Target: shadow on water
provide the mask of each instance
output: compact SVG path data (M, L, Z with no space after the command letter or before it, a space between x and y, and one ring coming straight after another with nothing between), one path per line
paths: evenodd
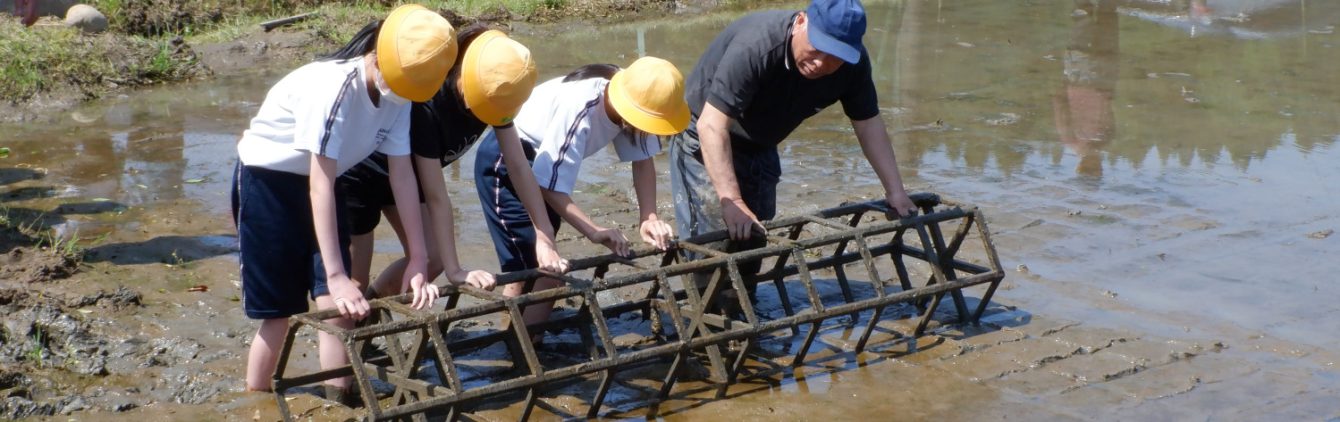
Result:
M30 208L9 204L40 198L50 197L55 194L53 188L40 186L9 187L11 185L34 180L41 180L45 175L41 172L24 168L0 168L0 197L0 235L0 255L5 255L18 248L36 246L40 240L40 234L66 221L62 213L45 212Z
M81 202L63 203L56 208L53 213L64 215L89 215L113 212L125 209L125 205L109 201L92 201L90 202Z
M13 151L0 168L0 199L16 222L28 223L36 233L55 228L62 237L119 241L93 248L92 262L108 261L127 264L201 259L228 253L197 232L213 232L221 229L226 202L234 142L238 132L233 119L240 119L245 111L229 106L248 102L230 100L232 91L251 92L237 87L256 83L249 79L220 81L218 87L163 87L87 104L71 112L68 120L55 119L55 124L8 127L0 141ZM191 98L190 105L180 104L183 98ZM127 253L142 250L147 256ZM144 240L146 232L157 238ZM170 258L175 249L178 258ZM185 88L191 95L181 95Z
M42 173L31 169L15 168L0 168L0 186L12 184L20 181L31 180L36 180L42 178ZM6 198L9 198L9 193L6 193Z
M114 243L96 246L87 250L86 262L108 262L120 265L130 265L156 263L178 265L237 252L235 234L220 235L190 236L159 236L145 241Z
M999 304L989 306L981 323L960 323L953 307L946 302L934 313L930 329L918 337L910 336L923 309L913 302L886 306L866 350L858 354L853 349L874 312L866 311L853 318L849 315L829 317L821 326L802 325L796 333L785 329L761 335L733 385L709 381L708 357L700 350L689 360L673 392L663 400L658 397L672 362L669 356L618 367L600 414L607 418L653 418L678 416L717 402L773 392L792 391L809 395L812 379L835 378L882 363L915 357L923 353L940 354L941 349L961 347L958 342L1031 323L1032 314ZM452 357L465 388L479 388L529 374L521 359L511 357L505 346L498 344ZM538 389L536 407L557 417L567 419L584 417L592 393L597 390L598 380L590 375L549 383ZM539 351L541 366L548 369L583 363L586 351L576 330L571 328L547 335ZM479 416L509 418L519 402L525 401L525 391L514 391L488 397L464 410ZM612 337L635 335L655 342L649 323L636 313L607 319ZM764 286L758 290L757 307L761 321L785 317L777 290ZM822 302L830 306L845 302L836 279L815 279ZM878 297L871 283L852 281L853 298L859 301ZM820 330L815 342L809 346L803 366L792 365L810 329ZM794 296L797 313L810 312L804 292ZM787 292L806 291L801 281L787 281ZM727 363L735 358L739 344L723 351ZM429 382L439 383L430 367L420 370ZM620 347L622 354L648 345L642 343ZM967 295L968 309L975 309L979 300ZM574 314L574 309L559 309L556 318ZM456 340L467 334L457 330L448 335ZM668 339L677 338L669 326ZM891 286L889 294L900 290Z
M866 352L858 353L823 340L816 340L809 351L813 357L806 360L803 366L796 366L765 360L752 361L741 374L737 385L700 385L675 391L665 402L647 402L640 408L623 406L606 417L641 417L652 418L685 414L718 401L741 398L753 394L760 394L791 388L802 394L823 394L825 391L811 391L809 387L811 380L835 379L844 373L862 370L868 367L909 357L918 353L935 353L938 348L951 347L947 340L963 340L1009 327L1026 325L1032 316L1018 311L1010 311L1014 318L1009 326L988 323L957 325L945 320L945 328L956 328L962 330L960 334L951 336L931 335L920 337L921 341L891 330L876 328L879 332L895 334L892 339L870 345ZM858 322L822 327L822 332L842 332L842 338L854 341L853 331L860 331ZM793 336L789 345L799 348L801 339L808 331L802 330L801 335ZM639 415L645 409L645 414Z
M42 236L52 236L64 239L73 239L79 236L80 222L70 220L70 216L97 215L125 211L126 205L105 199L80 202L64 202L49 211L43 211L33 207L13 205L28 203L56 197L61 194L58 188L50 186L30 186L10 187L0 192L0 209L4 214L5 227L0 228L13 232L0 248L6 253L17 247L35 245ZM29 169L15 168L0 168L0 187L44 179L45 173Z
M22 187L14 188L3 193L3 202L18 202L51 197L57 194L55 189L51 187L31 187Z
M742 370L738 384L688 383L687 388L678 389L664 401L625 402L608 415L612 417L669 416L689 412L718 401L777 391L793 391L803 394L823 394L827 388L812 390L810 386L816 380L823 381L840 378L842 374L862 370L870 366L914 357L922 353L934 355L941 349L961 347L950 343L1029 324L1033 316L1024 311L998 304L987 307L981 323L963 323L948 302L942 303L933 316L930 328L920 336L911 335L918 320L925 310L925 303L896 303L885 308L865 350L859 354L853 350L873 315L871 311L827 319L822 326L801 325L798 332L767 336L753 349L755 354ZM786 316L773 289L760 287L758 309L763 320ZM845 303L836 280L816 279L822 301L828 306ZM872 284L852 283L854 299L861 300L877 297ZM797 314L810 310L803 293L793 293L793 302L798 303ZM804 351L804 339L813 328L819 330L814 343ZM788 281L787 292L804 292L802 282ZM979 302L974 296L964 296L968 309L975 309ZM794 366L794 358L803 351L807 355L802 365Z

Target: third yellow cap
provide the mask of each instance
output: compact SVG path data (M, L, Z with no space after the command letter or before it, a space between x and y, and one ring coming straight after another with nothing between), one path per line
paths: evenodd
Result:
M689 110L684 97L684 83L682 75L673 63L651 56L638 59L627 68L619 71L611 79L609 88L611 104L619 115L626 121L641 130L656 135L671 135L681 132L688 126Z

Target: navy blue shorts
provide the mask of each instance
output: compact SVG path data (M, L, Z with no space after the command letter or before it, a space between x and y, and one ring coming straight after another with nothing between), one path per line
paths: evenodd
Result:
M348 214L353 235L362 235L370 233L379 225L384 208L396 205L389 177L389 159L380 153L375 153L337 178L337 190L346 195L347 200L345 204ZM422 205L425 201L425 196L419 187L419 201Z
M308 297L315 298L329 293L326 283L326 274L315 234L308 188L308 176L250 166L237 165L232 186L233 216L239 234L244 309L249 318L258 319L283 318L308 311ZM343 192L336 188L337 222L342 259L346 269L350 268L349 232Z
M348 171L337 179L338 190L347 195L345 206L348 213L353 235L361 235L370 233L380 224L383 207L394 206L395 202L388 175L381 173L369 164L371 157Z
M494 243L502 272L509 272L537 268L538 261L535 251L536 239L535 228L524 206L516 194L500 152L498 141L493 131L488 131L480 141L475 162L475 181L485 219ZM562 220L557 212L546 205L548 217L556 232ZM535 152L527 142L521 141L528 160L533 162Z

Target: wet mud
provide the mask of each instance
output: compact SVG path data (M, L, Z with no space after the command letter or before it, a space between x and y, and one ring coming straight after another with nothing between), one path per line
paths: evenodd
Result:
M1340 7L1284 1L1254 4L1208 1L1208 15L1163 2L870 2L870 50L883 109L908 186L981 206L1008 274L981 325L959 324L943 309L924 336L912 337L915 307L889 308L866 352L853 353L863 320L826 322L804 365L793 369L787 360L803 338L778 333L763 343L740 383L721 389L700 364L665 403L652 400L669 363L653 362L620 373L601 414L604 418L868 419L1332 419L1340 417L1340 363L1334 257L1340 250L1334 231L1339 158L1333 26L1340 23ZM12 219L37 230L0 232L0 313L0 417L60 420L275 420L279 415L273 395L240 391L244 355L256 325L242 316L235 244L226 198L235 139L283 69L268 69L191 85L158 87L83 106L50 118L59 124L6 125L0 139L14 153L0 162L0 200ZM741 12L730 11L596 27L516 25L522 42L582 48L534 48L546 79L588 62L627 63L642 52L670 58L686 72L711 37ZM812 119L783 145L782 215L883 195L837 107ZM585 170L575 198L594 219L635 235L636 208L629 171L609 156L596 155ZM490 270L498 265L479 217L469 155L444 171L456 209L463 262ZM548 420L585 414L595 382L579 379L546 389L536 416ZM288 405L305 419L336 420L359 416L310 388L292 395ZM511 359L502 346L494 346L469 354L467 384L505 377ZM551 364L569 363L583 354L575 332L549 335L540 357ZM519 417L522 397L500 396L469 410L476 420L507 420ZM49 235L82 239L76 265L63 264L37 242ZM645 320L630 318L613 321L622 347L638 347L650 331ZM386 265L400 249L393 233L380 227L374 269ZM563 252L577 257L603 252L568 230L559 233ZM315 337L299 337L297 370L316 370ZM486 319L448 334L460 336L497 330L501 321ZM775 293L764 287L759 307L772 317L781 315ZM660 184L660 215L673 216L667 183ZM667 174L665 157L657 157L658 173ZM970 304L983 296L980 290L967 291Z

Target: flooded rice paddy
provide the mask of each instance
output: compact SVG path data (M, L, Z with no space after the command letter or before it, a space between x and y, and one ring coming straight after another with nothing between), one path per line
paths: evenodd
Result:
M730 388L722 400L705 384L684 386L685 393L659 406L659 418L903 419L958 418L1061 419L1340 419L1340 283L1336 283L1340 217L1340 118L1339 3L1300 0L1045 1L870 1L867 39L883 111L907 186L983 207L1009 275L982 327L945 324L911 344L891 339L863 354L850 353L850 332L826 331L807 365L758 376ZM241 313L227 191L236 140L283 69L267 69L195 84L158 87L100 101L37 122L0 128L0 144L13 152L0 162L0 199L12 219L35 220L83 240L91 251L81 273L61 287L84 295L125 286L141 293L139 307L100 306L99 298L64 317L81 330L100 333L104 370L44 369L31 396L84 396L73 418L144 418L143 414L235 418L274 417L273 397L239 393L244 351L254 327ZM517 37L531 47L546 79L593 61L628 64L641 53L667 58L687 73L712 37L740 13L727 11L626 24L516 27ZM878 198L883 194L838 107L811 119L783 145L782 214L813 211L846 201ZM629 170L603 154L587 165L575 199L596 218L634 232L635 207ZM497 269L469 174L473 153L446 170L467 265ZM540 418L579 414L593 384L579 382L548 393ZM637 380L615 386L606 417L642 418L648 410ZM559 235L571 256L599 253L568 229ZM392 232L378 231L379 266L400 250ZM477 410L479 419L514 419L517 410L503 402ZM298 400L322 418L340 416L310 396ZM668 181L658 189L663 216L672 216ZM893 319L882 324L896 331L908 321ZM659 172L669 174L664 156L656 158ZM0 300L7 307L36 300Z

